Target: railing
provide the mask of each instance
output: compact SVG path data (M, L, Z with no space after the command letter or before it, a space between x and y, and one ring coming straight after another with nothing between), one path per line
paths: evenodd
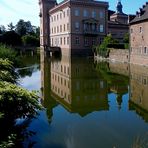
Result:
M95 30L84 30L84 34L87 35L99 35L99 31Z

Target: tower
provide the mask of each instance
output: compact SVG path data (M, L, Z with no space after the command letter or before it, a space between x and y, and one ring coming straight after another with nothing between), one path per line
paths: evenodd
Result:
M56 4L56 0L39 0L40 12L39 17L40 15L40 44L41 50L43 50L44 51L46 47L49 47L50 45L50 23L49 14L49 10L55 6Z
M123 7L121 3L121 0L118 0L117 3L116 9L116 13L118 13L122 14L123 13L122 9Z

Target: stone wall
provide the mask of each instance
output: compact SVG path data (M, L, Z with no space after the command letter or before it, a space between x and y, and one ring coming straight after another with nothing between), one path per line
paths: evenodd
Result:
M125 62L129 62L129 50L127 49L110 49L109 55L109 59L113 61Z
M112 73L121 74L119 75L129 76L130 68L130 64L129 63L117 62L109 62L109 68Z
M131 25L130 28L130 47L131 45L130 50L130 62L135 64L144 65L148 65L148 34L147 36L148 32L148 21L144 21L146 22L143 22Z

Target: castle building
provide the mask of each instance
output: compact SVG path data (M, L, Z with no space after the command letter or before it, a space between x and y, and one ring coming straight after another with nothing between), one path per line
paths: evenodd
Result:
M58 4L57 4L56 0L39 0L40 8L40 39L41 49L45 49L47 47L60 47L63 55L75 55L84 54L91 55L92 53L92 49L93 45L97 45L101 43L104 37L107 35L108 31L108 4L109 3L105 2L90 0L65 0Z
M139 13L137 10L136 16L130 23L130 62L132 63L144 65L148 65L148 2L146 2L146 3L142 8L141 7Z
M113 11L109 11L108 29L108 34L111 34L113 38L118 40L121 44L123 41L123 37L124 39L125 34L129 32L129 16L127 14L123 13L122 7L123 8L121 1L122 0L118 0L116 8L116 12L113 13Z

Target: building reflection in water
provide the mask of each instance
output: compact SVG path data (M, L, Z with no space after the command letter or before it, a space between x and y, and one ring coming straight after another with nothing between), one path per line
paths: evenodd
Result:
M52 98L51 93L51 77L50 62L51 62L49 57L47 57L43 54L41 54L40 62L41 64L41 88L42 102L43 106L47 109L47 114L49 122L51 122L53 114L53 109L56 105L57 107L57 102Z
M104 130L106 139L110 139L111 134L112 139L116 139L116 133L119 133L123 136L118 136L119 146L122 141L125 145L126 137L130 142L129 144L137 145L141 145L141 137L138 137L139 129L136 131L135 129L142 123L139 121L137 121L137 116L132 115L136 113L146 121L148 121L148 101L147 97L148 77L148 69L144 67L138 67L134 65L129 65L125 63L108 63L102 62L94 63L93 59L83 58L72 58L63 56L60 60L51 59L47 58L41 58L42 93L43 101L43 105L46 107L49 123L53 122L49 128L54 128L54 133L49 133L51 134L48 140L49 144L53 141L57 141L62 144L66 141L68 144L72 145L73 143L78 144L84 141L88 144L91 144L95 142L104 145L104 141L102 142L102 135L104 135ZM99 111L99 116L95 116L96 114L91 118L93 116L85 116L95 111ZM89 135L91 133L92 129L94 130L92 137L82 139L84 134ZM83 128L82 133L77 135L77 131L80 131L81 128ZM79 114L81 118L76 118L75 114ZM69 113L76 113L74 114L67 114L67 110ZM136 125L131 126L134 121ZM100 117L100 123L98 121L98 117ZM114 93L116 96L116 102L115 100ZM122 135L122 131L124 133L125 130L125 134ZM128 129L131 129L130 134ZM93 121L97 122L95 125ZM54 119L53 116L53 110L54 112ZM124 126L122 129L119 127ZM129 98L127 95L129 92ZM84 122L88 121L88 124ZM110 143L114 144L114 141ZM91 129L88 129L89 126ZM101 139L99 142L98 139ZM63 111L63 107L65 108ZM133 140L137 137L137 139Z
M61 61L55 61L51 62L51 86L52 96L69 111L72 112L78 113L79 115L84 116L91 112L95 111L104 110L108 110L109 106L107 98L107 83L102 77L102 76L97 73L93 65L93 60L91 59L82 58L78 58L62 57Z
M128 65L118 65L120 64L115 65L111 63L100 63L94 64L93 59L84 58L64 57L64 56L59 60L49 60L49 58L42 58L41 62L42 90L42 96L44 100L43 103L46 108L48 108L48 115L51 119L52 115L52 109L58 104L60 104L70 112L77 113L82 117L94 111L109 110L108 93L112 93L116 94L117 98L117 103L119 110L121 107L123 95L128 93L129 80L128 75L125 71L129 71ZM121 70L116 71L119 66Z
M130 68L130 96L129 107L131 110L135 110L137 114L141 116L147 123L148 121L148 68L146 67L135 65L131 65Z

